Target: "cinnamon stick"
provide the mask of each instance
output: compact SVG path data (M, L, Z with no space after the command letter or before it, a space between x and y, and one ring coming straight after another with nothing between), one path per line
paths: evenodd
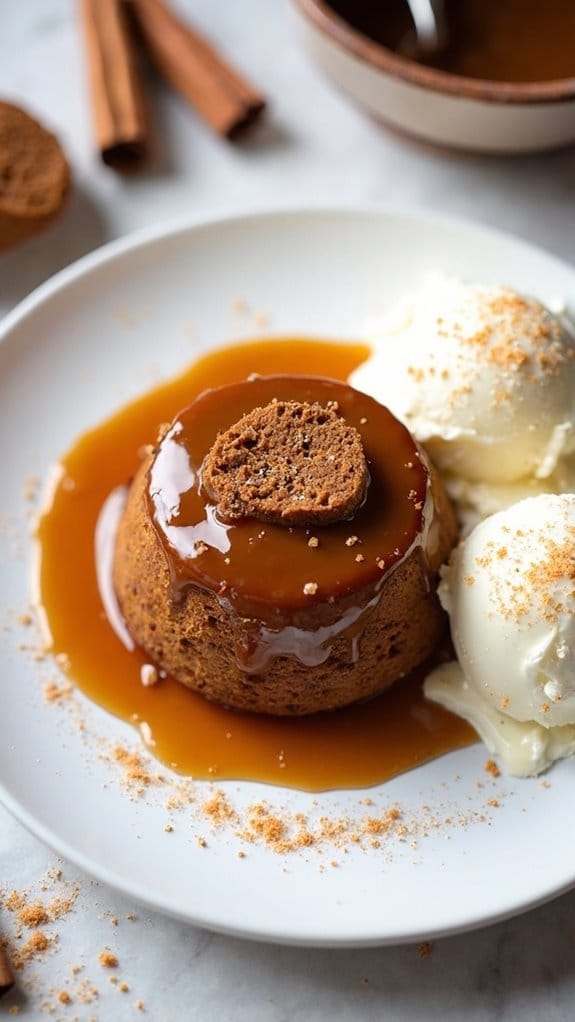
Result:
M0 997L7 993L11 989L14 984L14 978L6 955L2 947L0 945Z
M151 59L161 73L174 88L180 92L218 134L231 138L242 128L253 121L265 106L265 100L251 85L224 61L207 41L195 30L177 18L161 0L129 0L129 4Z
M148 143L142 91L137 70L135 49L121 0L79 0L87 50L94 120L100 154L104 163L120 170L132 169L145 159Z

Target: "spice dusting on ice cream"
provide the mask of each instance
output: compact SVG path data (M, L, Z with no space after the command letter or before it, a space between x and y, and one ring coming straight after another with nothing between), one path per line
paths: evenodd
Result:
M425 682L425 695L467 719L476 729L492 752L499 754L509 771L518 775L538 774L555 760L575 753L575 494L547 495L527 499L482 521L457 548L444 572L439 589L440 600L450 616L451 632L458 661L438 667Z
M575 334L566 321L532 297L521 295L510 288L464 283L449 277L431 277L418 293L403 300L369 330L374 354L351 374L350 383L386 404L425 446L443 476L451 494L463 509L471 508L481 516L500 509L521 498L543 492L562 492L575 482L575 466L568 462L575 449Z

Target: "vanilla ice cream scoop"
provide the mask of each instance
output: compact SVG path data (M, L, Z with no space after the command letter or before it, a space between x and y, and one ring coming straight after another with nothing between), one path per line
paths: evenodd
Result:
M493 751L500 752L512 773L537 773L554 759L575 752L575 528L575 494L545 494L522 501L484 520L459 544L443 574L439 596L450 617L452 639L460 668L440 667L425 682L425 694L470 720Z
M426 447L439 470L459 480L508 486L519 480L550 478L564 456L575 450L575 334L561 318L555 316L538 301L507 288L467 284L448 277L433 278L411 299L405 301L375 326L369 337L374 349L371 357L351 374L350 383L388 406Z

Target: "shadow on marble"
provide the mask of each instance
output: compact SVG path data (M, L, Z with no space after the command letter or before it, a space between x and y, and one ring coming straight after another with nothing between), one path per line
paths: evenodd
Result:
M37 237L0 256L0 310L7 311L48 278L80 257L103 244L108 238L107 226L103 214L90 197L75 184L66 207L56 223Z
M551 1003L556 992L575 981L575 891L551 903L512 920L474 932L436 941L429 945L341 950L325 950L258 945L216 936L208 947L217 956L222 975L243 977L243 983L264 995L268 985L278 1009L283 1002L284 1012L276 1017L300 1018L293 1010L297 991L313 990L314 1008L301 1018L334 1018L333 1005L357 1005L353 1018L429 1020L510 1018L503 1009L509 1000L517 1011L524 998L530 1009L525 1019L555 1019ZM469 994L477 995L477 1013ZM292 1013L284 1013L288 1002Z
M281 123L274 119L273 111L266 110L261 117L232 143L240 151L252 153L260 153L266 151L278 152L292 147L295 143L293 137Z
M182 144L176 136L183 131L190 136L192 167L194 138L207 132L215 144L221 146L223 151L234 152L240 156L262 156L268 153L276 154L292 146L294 140L284 126L274 119L273 111L267 111L255 122L244 129L232 140L216 137L194 110L180 97L173 94L151 71L146 78L146 102L150 136L149 162L129 178L137 185L138 180L158 179L177 175L181 169L176 153L182 153ZM170 106L172 108L170 116L166 115ZM201 147L198 141L198 152Z
M176 135L177 128L172 117L167 115L167 108L172 101L173 94L154 70L149 67L141 67L144 90L145 112L149 142L146 162L138 169L124 176L126 184L137 186L137 182L175 177L182 171L176 156L180 148Z

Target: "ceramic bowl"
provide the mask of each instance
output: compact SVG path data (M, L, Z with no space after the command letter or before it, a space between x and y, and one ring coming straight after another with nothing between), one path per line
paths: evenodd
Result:
M304 43L319 67L344 91L370 113L390 126L430 142L472 151L499 153L525 153L551 149L575 143L575 77L546 82L510 83L479 80L460 76L421 65L368 38L334 12L325 0L294 0L297 19Z

